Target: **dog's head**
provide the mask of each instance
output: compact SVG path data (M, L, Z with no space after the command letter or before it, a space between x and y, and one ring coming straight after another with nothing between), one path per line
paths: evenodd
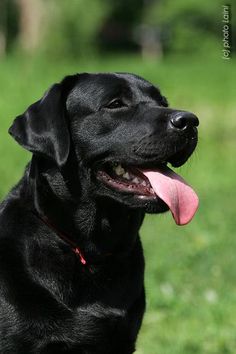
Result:
M196 147L198 119L194 114L180 110L168 108L167 100L154 85L135 75L121 73L89 74L85 73L66 77L61 83L53 85L41 100L31 105L23 115L17 117L9 131L18 142L36 156L40 155L62 170L67 168L70 151L73 149L81 185L93 198L106 198L113 199L132 208L141 208L148 212L162 212L171 209L177 223L183 224L189 221L195 212L197 205L197 199L190 187L186 185L182 179L166 166L169 162L173 167L178 167L185 163Z

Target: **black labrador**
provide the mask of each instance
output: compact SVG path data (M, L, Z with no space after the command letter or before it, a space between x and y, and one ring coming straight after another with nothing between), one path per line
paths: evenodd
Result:
M9 131L18 143L34 154L21 180L12 190L0 206L0 354L50 353L107 354L129 354L135 352L135 342L142 320L145 307L143 252L138 232L146 213L160 213L170 209L177 224L184 224L190 221L197 208L197 195L184 181L167 166L167 162L177 167L185 163L196 147L198 118L193 114L185 111L168 108L167 100L154 85L135 75L122 73L89 74L85 73L66 77L60 84L54 84L40 100L30 106L25 113L17 117Z

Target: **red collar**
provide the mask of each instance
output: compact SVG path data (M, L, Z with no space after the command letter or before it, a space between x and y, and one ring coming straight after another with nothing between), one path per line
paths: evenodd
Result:
M64 241L70 245L72 250L75 254L79 256L81 264L84 265L88 264L82 253L79 247L64 233L63 233L59 230L57 228L53 223L46 218L38 214L36 214L39 219L51 229Z

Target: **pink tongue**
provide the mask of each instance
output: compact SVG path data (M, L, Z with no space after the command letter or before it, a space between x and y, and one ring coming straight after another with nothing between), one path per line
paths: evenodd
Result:
M187 184L183 178L174 172L170 168L166 167L165 168L153 171L149 170L141 171L148 179L153 189L159 198L163 200L167 204L170 209L177 225L183 225L189 223L193 217L198 207L199 202L198 197L192 188Z

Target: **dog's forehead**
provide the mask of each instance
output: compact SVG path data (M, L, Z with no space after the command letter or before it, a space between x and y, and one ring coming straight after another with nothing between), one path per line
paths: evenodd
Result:
M120 73L105 73L83 74L79 75L79 79L76 87L82 86L88 89L92 87L103 90L110 90L122 87L133 89L140 89L140 90L152 87L154 86L151 83L138 76L134 74L126 73Z
M104 100L117 96L124 95L130 98L134 98L138 100L142 100L146 96L160 96L160 92L158 88L152 85L151 83L136 75L127 73L84 73L78 75L78 79L74 87L68 96L67 101L67 106L73 106L77 103L92 102L96 102L98 103Z

